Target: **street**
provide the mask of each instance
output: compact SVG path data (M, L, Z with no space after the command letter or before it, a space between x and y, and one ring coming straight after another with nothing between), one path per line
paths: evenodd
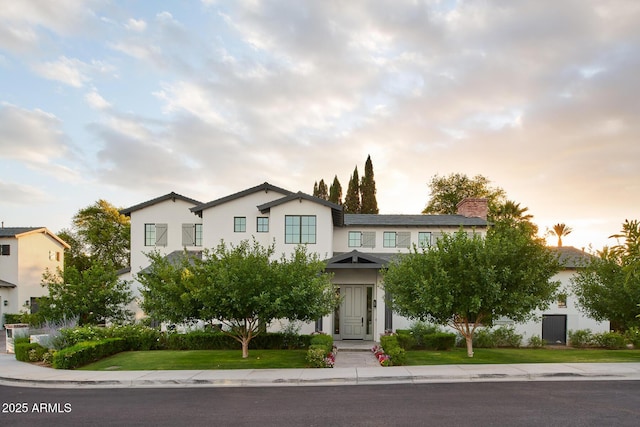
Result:
M550 382L507 382L309 387L230 388L110 389L51 389L0 386L0 425L61 426L65 425L190 426L220 425L227 426L326 426L425 425L526 426L553 425L572 426L637 425L640 418L640 381L588 381Z

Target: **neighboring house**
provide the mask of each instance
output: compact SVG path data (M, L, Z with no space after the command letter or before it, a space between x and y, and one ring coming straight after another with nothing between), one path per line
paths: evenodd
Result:
M574 330L589 329L595 333L610 331L610 325L608 321L600 322L588 317L580 311L575 297L571 291L571 279L579 268L589 261L592 255L574 247L566 247L562 246L550 248L559 254L559 259L563 268L553 279L561 282L560 289L560 297L545 310L536 312L536 320L524 324L514 325L517 332L523 335L523 342L526 344L531 336L539 336L550 344L566 344L568 339L568 332Z
M486 234L487 225L487 199L465 199L458 206L458 215L403 215L345 214L341 206L300 192L296 193L265 183L204 204L173 193L122 210L121 213L131 217L131 271L124 277L135 280L136 274L149 265L146 253L156 250L167 256L174 256L185 250L196 252L217 246L221 241L232 244L254 239L263 246L274 245L276 256L291 254L298 244L305 244L327 262L327 271L333 273L333 282L338 286L342 301L341 306L333 313L313 323L303 325L302 334L316 330L331 334L336 339L378 340L384 331L410 327L411 321L394 313L385 305L385 297L380 270L386 266L393 256L408 252L414 245L418 247L431 245L444 233L452 233L462 229L469 233ZM137 318L144 314L138 308ZM540 336L540 321L537 327ZM281 325L271 325L276 329Z
M0 321L4 327L4 313L18 313L26 307L33 313L37 311L37 298L48 295L48 290L41 286L42 276L47 269L54 271L58 268L63 269L64 250L69 248L68 244L44 227L1 227L0 232Z

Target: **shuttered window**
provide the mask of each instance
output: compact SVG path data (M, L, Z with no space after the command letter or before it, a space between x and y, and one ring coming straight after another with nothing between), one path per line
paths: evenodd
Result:
M351 247L361 247L362 245L362 233L358 231L350 231L348 235L348 246Z
M182 246L186 247L189 246L194 246L195 244L195 228L194 224L190 224L186 223L182 225Z
M376 233L372 231L368 231L370 232L362 232L362 247L369 248L375 248L376 237Z
M431 244L431 233L429 232L419 232L418 235L418 246L421 248L426 248L430 246Z
M397 232L396 235L396 246L400 248L409 248L411 243L411 233L409 232Z
M167 246L168 242L168 225L166 224L155 224L156 238L156 246Z

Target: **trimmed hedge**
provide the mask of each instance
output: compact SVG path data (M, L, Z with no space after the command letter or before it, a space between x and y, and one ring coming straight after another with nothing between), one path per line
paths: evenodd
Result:
M48 349L44 347L37 343L26 343L16 343L14 347L16 360L24 362L29 362L38 361L42 360L44 353L48 352Z
M452 333L438 332L439 333L429 334L423 336L423 344L425 349L430 350L449 350L455 347L456 339L456 334Z
M310 336L309 346L307 352L306 359L310 366L314 368L321 368L330 367L326 360L333 351L333 339L332 335L318 334Z
M380 341L380 343L384 351L389 357L391 361L391 364L396 366L406 364L406 352L399 344L397 335L382 335Z
M13 324L24 323L23 320L23 314L17 314L5 313L4 316L4 324Z
M109 338L99 341L89 341L81 342L70 347L55 352L52 361L52 366L57 369L73 369L99 360L106 357L126 350L126 341L121 338Z

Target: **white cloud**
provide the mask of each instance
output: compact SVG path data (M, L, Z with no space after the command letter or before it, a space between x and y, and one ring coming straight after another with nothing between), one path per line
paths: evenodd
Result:
M143 20L137 20L133 18L130 18L125 25L125 28L135 32L143 32L145 31L147 27L147 23Z
M112 105L107 101L95 90L92 91L85 94L85 98L90 107L94 109L101 110L108 109Z
M52 80L58 81L77 88L81 87L91 79L84 73L89 67L86 63L74 58L67 58L66 56L62 56L57 60L40 64L34 67L36 72L43 77Z

